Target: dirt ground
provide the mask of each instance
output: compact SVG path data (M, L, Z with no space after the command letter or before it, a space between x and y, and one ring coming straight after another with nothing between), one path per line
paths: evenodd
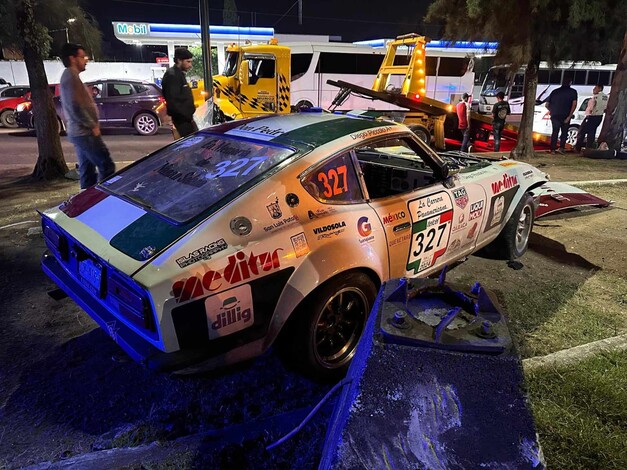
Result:
M46 294L55 287L40 270L39 259L44 249L37 212L61 202L79 189L74 180L47 184L25 181L22 174L0 174L0 294L3 298L0 321L0 468L17 468L48 461L57 461L96 450L169 440L309 408L323 396L331 387L314 383L286 369L272 352L234 369L191 378L182 378L152 373L126 360L117 347L78 306L69 300L55 301ZM538 220L528 252L522 259L522 269L513 270L503 262L474 256L450 274L450 280L477 281L497 292L510 311L511 329L524 357L545 354L560 346L549 336L565 307L569 309L574 298L582 292L598 297L602 314L607 314L607 323L572 339L573 345L609 335L608 328L616 333L627 330L627 294L620 300L595 290L600 275L625 284L627 259L627 184L585 188L594 194L616 201L611 209L594 211L584 216ZM564 181L627 178L627 161L591 161L581 157L539 155L532 163L551 175L551 179ZM314 421L305 448L297 442L285 445L277 456L257 448L258 454L275 468L293 468L298 454L300 468L313 468L324 436L324 421ZM250 465L242 455L242 447L234 447L192 456L180 467L245 468ZM539 295L554 299L548 311L530 314ZM265 436L268 443L280 435Z

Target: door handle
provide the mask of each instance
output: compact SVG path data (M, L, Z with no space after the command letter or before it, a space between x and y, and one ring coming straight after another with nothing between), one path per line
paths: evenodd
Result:
M393 232L396 233L403 231L410 228L411 227L411 223L409 222L405 222L405 223L398 225L394 226L393 228Z

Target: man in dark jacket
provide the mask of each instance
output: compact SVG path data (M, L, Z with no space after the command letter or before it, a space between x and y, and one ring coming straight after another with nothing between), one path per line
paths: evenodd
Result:
M564 74L562 86L552 91L546 101L546 106L550 112L552 127L552 131L550 153L555 153L557 144L558 134L560 132L560 146L559 153L563 153L566 143L568 132L568 128L576 106L578 97L577 91L570 87L573 78L568 75Z
M167 113L172 119L173 124L180 137L184 137L198 130L193 118L195 107L191 89L184 74L191 69L193 56L191 52L184 48L177 48L174 55L175 65L167 69L162 80L162 89L167 108Z

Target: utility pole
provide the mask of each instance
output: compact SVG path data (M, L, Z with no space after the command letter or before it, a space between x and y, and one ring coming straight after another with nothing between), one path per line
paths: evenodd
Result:
M199 8L201 31L202 52L203 60L203 72L205 95L205 100L212 98L212 82L211 59L210 27L209 18L209 0L200 0Z
M302 7L302 0L298 0L298 17L299 25L302 25L302 12L303 14Z

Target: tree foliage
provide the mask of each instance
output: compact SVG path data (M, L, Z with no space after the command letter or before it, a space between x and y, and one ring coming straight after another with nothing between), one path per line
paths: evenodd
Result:
M541 59L553 63L564 60L592 61L597 60L607 62L615 60L626 28L627 4L624 0L574 0L566 2L562 0L436 0L429 8L425 20L431 22L441 22L444 37L453 40L488 40L500 42L495 59L496 63L507 63L517 70L522 64L526 66L525 102L518 142L512 154L519 157L529 157L532 153L531 129L537 81L537 69Z
M204 64L202 50L202 46L194 46L189 48L189 50L193 55L192 67L188 73L189 77L195 77L201 80L204 76ZM211 49L211 71L212 75L218 75L218 69L217 50L214 46Z

